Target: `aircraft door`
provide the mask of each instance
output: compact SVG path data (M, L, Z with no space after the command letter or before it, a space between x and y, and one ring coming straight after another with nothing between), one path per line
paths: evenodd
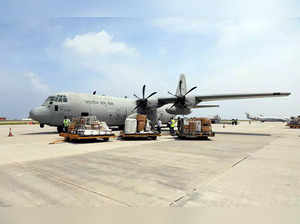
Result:
M57 96L56 99L51 106L50 109L52 113L51 119L53 124L54 122L57 125L61 125L63 121L64 117L65 109L63 103L63 97L61 96Z

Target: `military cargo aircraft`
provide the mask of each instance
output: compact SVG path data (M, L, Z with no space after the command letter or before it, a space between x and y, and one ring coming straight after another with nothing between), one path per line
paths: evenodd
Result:
M188 95L198 87L194 87L187 91L185 75L181 74L176 92L176 94L168 93L172 96L168 97L151 98L158 92L154 92L147 96L145 96L146 86L144 85L142 89L142 98L134 94L137 99L122 98L96 95L96 91L92 94L74 93L59 93L48 97L44 103L40 106L31 110L29 117L40 122L40 127L45 127L43 125L56 126L59 133L63 128L63 121L65 116L71 118L80 116L95 115L98 120L104 121L111 126L118 126L123 127L126 118L130 116L135 116L135 113L146 114L151 121L156 122L158 118L162 120L163 123L169 121L172 116L179 115L186 115L191 113L193 108L218 107L218 105L202 105L203 102L236 99L258 98L271 97L279 97L291 95L289 93L276 92L270 93L238 94L210 95L202 95L194 96Z
M286 122L290 119L278 117L274 117L268 116L266 117L262 115L256 116L252 116L248 113L246 113L246 117L250 120L265 122Z

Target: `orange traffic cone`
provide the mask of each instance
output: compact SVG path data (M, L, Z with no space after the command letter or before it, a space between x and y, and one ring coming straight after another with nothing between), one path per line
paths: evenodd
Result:
M12 128L9 128L9 132L8 137L12 137L13 135L11 129Z

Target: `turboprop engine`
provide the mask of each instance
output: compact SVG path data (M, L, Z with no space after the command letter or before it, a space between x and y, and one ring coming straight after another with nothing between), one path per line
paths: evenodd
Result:
M183 115L187 115L191 113L191 109L184 107L186 108L182 108L175 107L171 108L167 108L166 111L167 112L170 114L178 115L179 114Z

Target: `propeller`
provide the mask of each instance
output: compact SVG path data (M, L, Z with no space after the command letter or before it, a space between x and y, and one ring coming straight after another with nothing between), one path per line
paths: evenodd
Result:
M139 97L135 94L132 95L137 98L137 102L136 100L137 105L136 106L133 110L134 112L137 108L138 109L146 110L148 102L148 99L152 97L154 95L158 93L156 92L154 92L150 94L150 95L145 98L146 86L147 85L143 85L142 92L142 98Z
M182 105L185 109L186 101L186 96L191 92L197 88L197 86L196 86L192 88L183 95L182 92L182 82L180 79L179 86L179 95L172 94L172 93L168 91L169 94L177 98L173 105L170 108L170 109L177 105Z

